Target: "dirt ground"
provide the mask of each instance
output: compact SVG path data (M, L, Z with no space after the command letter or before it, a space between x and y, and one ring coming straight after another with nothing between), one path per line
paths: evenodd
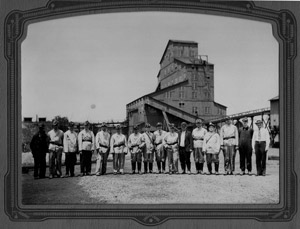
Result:
M126 155L125 170L126 175L112 175L112 161L108 162L108 174L103 176L92 176L65 178L45 179L34 180L32 169L26 174L22 174L22 201L24 205L73 204L102 204L106 203L111 204L117 203L126 204L157 204L184 203L191 204L195 203L202 204L242 203L261 204L275 204L279 202L279 150L272 148L268 151L267 172L266 176L262 176L248 175L240 176L239 161L239 155L236 156L236 175L230 176L224 176L224 161L223 155L220 155L220 170L221 175L180 175L159 174L133 175L129 174L131 170L130 156ZM252 157L252 173L256 173L255 158L255 154ZM192 157L192 173L195 173L195 166ZM79 164L76 167L76 173L79 174ZM95 164L92 165L92 172L95 168ZM155 163L154 170L156 173L157 168ZM204 172L207 172L206 163ZM63 174L66 168L63 167Z

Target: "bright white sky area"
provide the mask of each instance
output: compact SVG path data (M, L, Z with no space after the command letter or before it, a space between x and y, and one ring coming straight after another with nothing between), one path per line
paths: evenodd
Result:
M214 64L215 90L215 101L227 107L227 115L271 106L269 100L279 94L278 87L278 72L279 54L278 43L273 36L271 24L242 19L198 14L162 12L134 12L128 13L100 14L65 18L30 24L21 48L22 106L22 117L32 117L35 122L36 115L50 119L57 115L65 116L74 121L84 121L99 122L112 120L119 121L126 119L126 104L146 94L154 91L157 85L157 75L160 67L159 63L169 39L194 41L198 43L199 55L208 55L208 61Z

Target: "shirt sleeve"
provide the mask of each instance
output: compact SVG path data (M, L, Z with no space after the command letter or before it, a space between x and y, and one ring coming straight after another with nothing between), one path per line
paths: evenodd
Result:
M256 149L255 148L256 134L256 132L254 132L252 138L252 150Z
M82 151L82 133L80 132L78 136L78 145L79 151Z
M220 137L218 133L215 133L216 143L216 152L219 152L220 150Z
M265 130L266 140L266 150L265 148L266 151L269 150L270 141L270 137L269 132L266 128Z
M91 130L92 140L92 145L91 150L94 150L95 148L95 136L93 132Z
M220 133L220 144L223 145L224 145L223 138L224 133L223 132L224 128L222 127L221 126Z
M64 152L68 152L68 147L67 136L67 132L65 133L64 134L63 142Z
M100 148L99 141L100 133L99 131L96 135L95 140L95 145L96 149L99 149Z
M239 136L238 130L236 126L234 126L235 130L235 146L238 146Z

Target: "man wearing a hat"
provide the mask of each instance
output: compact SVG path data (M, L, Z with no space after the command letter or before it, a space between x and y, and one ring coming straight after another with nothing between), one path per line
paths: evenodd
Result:
M173 123L171 123L169 124L170 130L171 131L167 133L164 138L164 146L167 152L168 163L169 169L169 174L175 173L178 174L178 156L179 158L178 151L178 141L179 143L178 137L178 133L175 132L175 127Z
M156 124L157 129L154 133L153 138L154 136L154 147L156 160L158 169L158 173L165 173L165 163L166 157L165 150L163 146L163 139L167 132L163 130L162 129L162 123L158 121L157 126Z
M84 128L78 135L78 144L79 152L82 156L81 167L81 172L82 170L81 176L87 175L91 175L91 162L92 154L94 150L95 139L94 134L89 128L90 128L90 124L87 120L84 124Z
M69 130L64 133L64 138L63 142L64 148L65 158L66 172L65 177L68 177L69 175L72 177L74 177L74 168L77 159L76 154L78 150L78 136L76 132L74 130L74 124L75 123L71 122L69 124Z
M144 153L143 151L144 165L144 173L146 174L148 171L148 164L149 166L149 173L152 173L153 171L153 167L154 149L154 140L153 135L150 131L150 127L151 127L149 123L148 122L145 126L145 131L142 135L144 140L143 147Z
M202 121L201 119L197 119L196 122L196 127L192 132L194 152L194 158L196 170L197 174L203 174L203 167L205 160L204 158L203 145L204 136L206 135L207 131L206 129L202 127Z
M51 180L54 176L61 177L62 175L61 166L62 160L63 144L63 140L64 134L62 130L58 129L58 121L54 120L52 124L53 125L53 129L52 130L48 132L49 140L50 138L49 151L49 167L50 173L49 177Z
M261 120L257 120L255 124L256 124L258 128L254 131L252 139L252 143L253 151L255 152L256 156L256 160L257 176L265 176L266 172L266 160L267 152L269 148L270 140L270 136L268 130L262 126L263 122Z
M179 149L179 157L181 165L182 170L182 174L184 174L186 173L186 169L187 167L187 172L190 176L191 172L191 166L190 157L193 147L193 141L192 134L188 131L187 130L187 124L186 122L182 122L181 125L181 130L179 133L178 141Z
M114 175L118 174L116 173L122 173L120 174L124 175L124 170L125 156L125 152L127 148L127 141L126 136L121 133L121 127L119 124L116 128L116 133L112 135L111 140L110 147L111 145L111 152L113 155L113 165Z
M34 179L43 178L45 178L46 168L46 154L48 151L48 144L49 140L47 135L45 132L44 128L44 124L39 124L39 128L38 132L34 135L30 143L30 146L31 150L34 160Z
M231 118L227 117L225 121L225 125L222 126L220 130L221 146L222 151L223 149L224 159L225 175L232 175L235 170L235 158L236 152L238 149L238 130L236 126L232 124Z
M242 126L239 130L239 147L240 159L240 163L241 175L245 175L246 173L245 171L247 167L248 174L251 175L252 167L252 145L253 129L248 126L248 118L246 117L242 119L243 127Z
M97 133L95 138L97 154L96 169L96 175L99 176L99 175L103 175L106 173L107 161L108 156L110 149L110 135L107 130L107 126L104 122L101 126L101 130Z
M208 171L209 174L212 174L212 163L214 163L215 167L215 174L218 175L219 173L219 161L220 143L220 139L219 134L215 132L215 126L213 123L209 123L208 128L209 131L206 134L203 141L203 152L207 153L206 154Z
M136 169L136 165L137 165L138 173L141 174L142 174L141 168L142 166L142 156L143 144L144 140L142 134L138 132L138 126L134 126L133 129L134 132L129 136L128 140L128 144L129 150L131 154L132 173L133 174L135 174Z

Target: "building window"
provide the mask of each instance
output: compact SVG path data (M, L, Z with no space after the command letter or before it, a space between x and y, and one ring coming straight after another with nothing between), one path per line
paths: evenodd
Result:
M193 99L197 98L197 92L192 92L192 99Z
M205 107L205 114L210 114L210 107Z
M194 114L198 113L197 108L198 107L192 107L192 114Z
M179 92L179 97L180 99L184 99L184 92L182 91Z
M186 103L180 102L179 105L180 108L183 108L185 104Z
M192 84L192 89L195 90L197 89L197 84L195 83Z

